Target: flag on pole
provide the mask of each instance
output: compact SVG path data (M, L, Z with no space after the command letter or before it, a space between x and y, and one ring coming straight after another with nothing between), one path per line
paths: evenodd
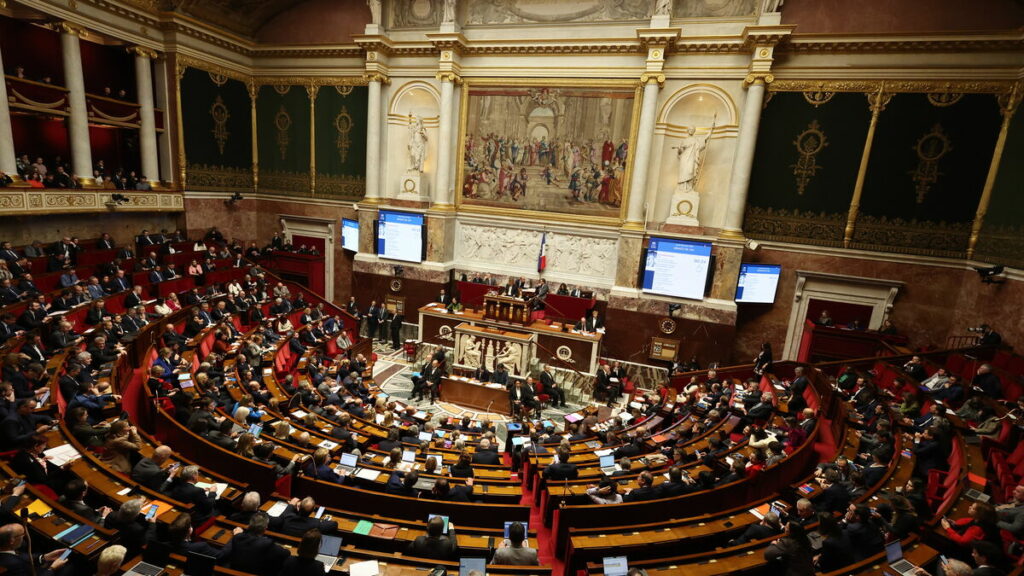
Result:
M538 262L538 271L539 273L543 272L546 268L546 231L542 235L539 257Z

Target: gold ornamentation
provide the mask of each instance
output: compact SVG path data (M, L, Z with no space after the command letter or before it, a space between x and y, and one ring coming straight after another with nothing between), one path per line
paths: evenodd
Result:
M327 197L345 199L361 199L365 194L365 181L362 177L329 175L317 173L317 192L320 197Z
M340 159L343 164L347 161L347 155L351 143L349 135L353 127L353 121L347 110L347 107L343 106L334 120L334 125L337 132L336 144Z
M805 100L810 104L816 107L828 103L834 96L836 92L822 91L806 91L802 93Z
M940 92L938 93L928 93L927 97L929 102L934 106L939 107L949 107L959 102L965 94L959 93Z
M218 94L215 101L211 107L209 112L214 122L214 127L212 131L218 147L220 155L224 155L224 148L229 138L230 133L227 129L227 121L230 117L230 113L224 103L222 97Z
M345 86L333 86L339 95L346 97L352 93L355 87L351 85L347 85Z
M260 172L260 191L272 192L292 196L299 196L308 197L311 185L310 174L308 171L299 172L279 171L267 171L265 170Z
M99 109L95 105L89 104L90 116L102 118L103 119L112 122L132 125L137 127L139 123L139 115L137 111L134 111L126 116L116 116L108 114Z
M1024 226L999 226L985 223L981 234L976 242L975 253L977 259L998 262L1018 268L1024 268Z
M86 36L86 31L84 28L68 22L59 22L56 26L57 31L73 36Z
M857 227L850 248L876 251L915 254L941 257L964 258L972 222L955 223L909 220L873 216L862 214L858 218Z
M276 141L282 160L286 159L289 142L289 130L292 125L292 121L288 112L282 103L275 117L275 125L277 132Z
M11 93L15 98L9 98L10 103L17 105L19 101L27 104L31 107L47 109L56 109L67 103L67 99L66 97L54 102L50 103L33 100L25 96L12 87Z
M280 85L274 84L276 85L272 85L273 90L280 95L286 95L290 92L291 86L289 85Z
M669 317L665 317L660 320L659 325L659 330L664 334L668 335L674 333L677 327L677 324L675 320Z
M128 53L133 55L155 60L158 56L157 52L149 48L144 47L135 45L137 46L131 46L125 49Z
M744 232L750 238L834 247L841 247L846 219L846 213L830 213L767 208L748 206L743 224Z
M870 93L877 92L883 85L886 93L921 93L944 92L1005 94L1011 92L1013 85L1013 81L992 81L958 80L947 81L931 80L825 80L778 79L771 82L769 89L773 91L788 92L796 91L803 92L816 90L838 92L859 92Z
M675 211L671 216L686 216L695 217L692 213L693 205L690 200L680 200L675 207Z
M198 191L235 192L233 191L251 192L253 185L253 174L249 168L236 168L199 164L188 164L186 168L188 177L188 189Z
M390 84L390 78L386 74L379 72L374 72L372 73L367 73L364 77L367 83L375 82L379 82L383 84Z
M641 85L646 85L654 82L658 84L659 88L664 86L665 81L666 77L664 73L656 73L646 72L641 75L640 82Z
M209 78L216 86L221 87L225 85L229 79L227 76L214 72L208 72Z
M922 204L927 194L942 174L939 170L939 162L943 156L952 150L951 142L944 132L940 124L935 124L932 129L918 140L915 149L919 162L915 170L910 172L915 183L916 197L916 203Z
M803 132L799 134L793 143L800 157L795 164L791 165L796 181L798 194L802 195L818 169L823 168L816 163L816 156L822 149L828 145L827 138L815 118Z
M774 75L766 72L752 72L747 75L744 80L744 87L757 83L770 84L774 82Z
M176 53L177 66L179 67L179 74L184 74L184 68L189 67L208 72L218 76L222 76L227 79L232 79L244 82L249 82L252 76L236 70L223 67L195 58Z

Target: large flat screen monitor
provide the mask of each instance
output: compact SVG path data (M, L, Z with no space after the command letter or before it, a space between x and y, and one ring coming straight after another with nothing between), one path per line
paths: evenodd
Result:
M649 244L642 274L642 291L687 299L703 299L706 287L710 265L712 245L708 243L652 237Z
M342 219L342 233L341 237L342 241L342 249L354 252L358 252L359 236L359 225L358 221L349 219Z
M421 262L424 258L423 251L425 246L424 237L424 218L421 214L380 210L377 231L377 254L382 258L412 262Z
M766 264L751 264L743 263L740 269L735 298L736 303L774 303L782 266Z

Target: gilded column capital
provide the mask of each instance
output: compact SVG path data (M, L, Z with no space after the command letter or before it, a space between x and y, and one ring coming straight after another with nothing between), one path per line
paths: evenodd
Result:
M866 94L869 104L869 109L875 117L881 113L892 99L893 93L885 92L884 82L876 92Z
M155 50L145 47L136 45L134 46L130 46L126 48L126 52L135 56L139 56L150 59L154 60L159 56Z
M648 72L641 75L640 82L643 86L652 83L657 83L659 87L663 87L665 82L666 78L664 73L652 73Z
M744 80L744 88L754 84L760 84L765 85L770 84L774 81L774 77L773 73L760 71L758 72L752 72L747 75Z
M451 82L456 85L462 85L462 77L458 74L454 72L450 71L441 71L436 73L436 80L443 82Z
M85 28L79 26L65 21L62 21L56 24L56 28L59 32L74 36L84 36L86 32Z
M368 82L379 82L383 84L390 84L390 80L389 76L384 73L380 72L373 72L364 74L364 76Z

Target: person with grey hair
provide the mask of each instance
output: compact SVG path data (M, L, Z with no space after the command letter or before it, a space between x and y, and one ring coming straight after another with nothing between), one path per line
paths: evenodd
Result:
M216 500L216 489L212 486L205 490L196 486L199 475L199 467L190 465L182 468L176 479L171 485L168 491L169 496L181 502L193 504L193 520L198 526L211 517L214 511Z
M7 574L33 574L37 576L51 576L55 570L59 570L66 563L66 559L60 559L61 554L67 549L61 548L35 557L35 568L33 564L33 559L26 553L20 551L24 543L26 534L23 525L14 523L0 527L0 566Z
M156 516L147 519L143 512L143 498L134 498L124 502L117 510L108 514L103 524L106 528L119 532L119 542L127 547L129 555L133 555L139 552L147 541L152 538L155 533L156 521Z
M110 545L101 552L97 563L96 576L113 576L118 573L121 565L123 563L127 553L127 549L121 545Z
M269 516L261 511L255 513L251 518L246 528L235 528L231 539L223 549L220 558L220 562L231 569L263 576L269 576L278 574L285 560L290 556L289 552L265 534L269 524Z
M239 505L239 509L229 515L229 519L235 522L247 524L258 511L261 505L261 497L259 493L255 491L249 491L243 497Z

